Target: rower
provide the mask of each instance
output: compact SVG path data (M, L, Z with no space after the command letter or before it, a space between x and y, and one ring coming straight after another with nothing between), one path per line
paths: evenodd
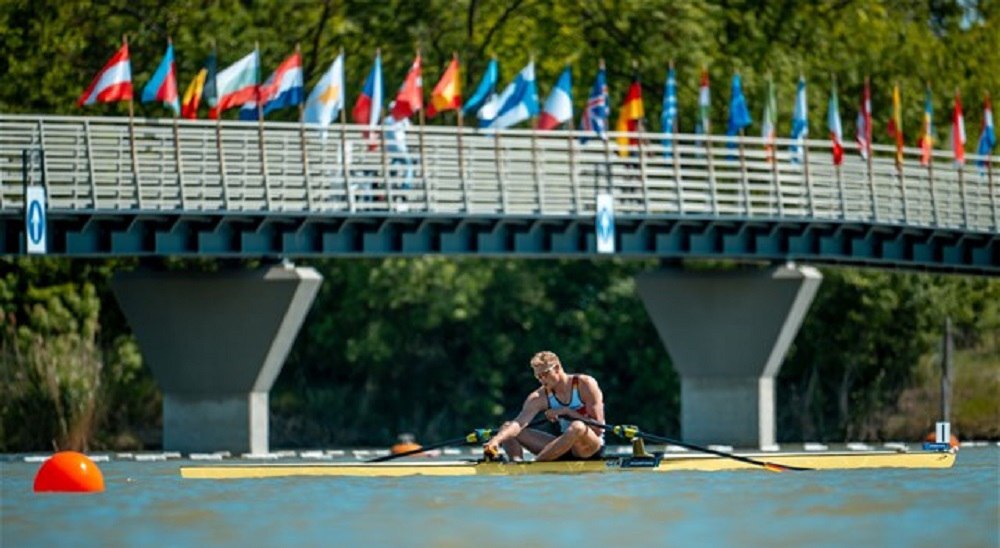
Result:
M580 419L588 419L600 422L604 420L603 394L596 380L592 376L581 374L569 374L565 372L558 356L552 351L542 351L533 356L530 363L534 375L541 385L527 396L520 412L515 419L504 424L492 439L483 445L485 455L495 454L501 445L511 460L522 460L524 447L535 454L537 461L603 459L604 437L602 428L585 425ZM558 423L560 432L558 436L539 430L528 428L529 423L537 414L543 414L550 422Z

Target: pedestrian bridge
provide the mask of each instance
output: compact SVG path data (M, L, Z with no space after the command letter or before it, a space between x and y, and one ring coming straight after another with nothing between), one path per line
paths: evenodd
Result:
M842 167L832 165L830 140L808 140L796 155L789 151L793 141L778 138L774 161L769 162L762 138L679 134L668 149L665 134L635 134L627 156L619 156L617 144L594 139L581 143L584 132L511 130L488 134L475 129L435 126L369 132L361 125L333 125L325 132L314 126L277 122L137 120L131 129L127 118L0 115L0 254L13 255L25 253L25 186L43 185L46 193L48 253L69 256L173 255L233 257L381 256L443 254L519 257L596 257L595 196L606 192L613 197L617 255L674 259L691 257L850 264L989 274L1000 274L1000 226L996 183L1000 158L969 155L966 166L956 167L949 152L937 150L930 166L920 166L920 149L908 148L897 166L894 147L876 145L870 162L860 157L855 143L847 143Z

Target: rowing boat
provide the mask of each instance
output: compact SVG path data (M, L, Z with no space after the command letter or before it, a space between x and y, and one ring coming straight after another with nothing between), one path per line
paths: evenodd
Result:
M657 455L650 457L615 457L590 461L525 462L510 463L473 461L398 461L375 463L291 463L237 464L182 466L180 470L181 477L191 479L231 479L306 476L363 477L441 476L560 474L627 472L725 471L760 468L752 464L713 455ZM823 470L871 469L876 468L951 468L957 457L953 452L923 451L908 453L887 451L862 452L788 453L769 453L762 455L744 455L763 457L775 464Z

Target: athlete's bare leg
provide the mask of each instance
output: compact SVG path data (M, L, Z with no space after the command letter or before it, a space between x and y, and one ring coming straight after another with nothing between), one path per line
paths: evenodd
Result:
M549 461L554 460L571 451L574 456L581 458L587 458L595 454L601 448L601 439L594 431L581 421L572 421L564 433L547 444L539 451L534 451L537 461Z

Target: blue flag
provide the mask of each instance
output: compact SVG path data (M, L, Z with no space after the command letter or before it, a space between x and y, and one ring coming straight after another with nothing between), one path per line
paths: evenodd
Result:
M495 94L495 90L498 80L498 63L495 58L490 60L486 70L474 93L470 98L466 100L462 108L462 115L479 109L490 97Z
M804 76L800 76L796 93L795 105L793 114L791 138L798 142L790 147L791 156L792 161L799 161L801 154L800 148L808 134L807 100L806 93L806 82Z
M675 70L672 66L668 71L664 92L663 106L661 117L661 132L668 134L672 134L677 133L677 120L678 112L677 89ZM672 154L672 138L665 138L663 142L666 155Z
M743 129L751 124L751 120L742 88L740 74L735 74L732 81L730 107L727 134L731 136L736 135ZM735 141L730 141L727 146L736 147Z

